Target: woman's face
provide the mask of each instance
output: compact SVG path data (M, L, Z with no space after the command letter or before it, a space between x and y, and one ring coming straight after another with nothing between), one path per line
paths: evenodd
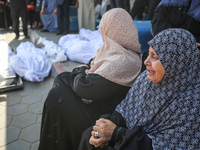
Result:
M157 55L152 47L150 47L149 50L149 54L147 58L144 62L144 63L146 66L147 72L147 76L153 83L157 83L161 81L165 73L165 70L162 64Z

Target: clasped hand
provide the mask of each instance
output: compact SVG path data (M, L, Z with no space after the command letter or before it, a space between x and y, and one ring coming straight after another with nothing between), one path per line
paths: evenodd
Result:
M96 123L93 127L93 131L91 133L92 137L91 135L89 142L90 144L95 146L96 147L103 147L103 146L108 144L112 137L113 132L116 127L116 125L111 121L107 119L101 118L100 119L96 121ZM98 131L98 137L95 136L95 132Z

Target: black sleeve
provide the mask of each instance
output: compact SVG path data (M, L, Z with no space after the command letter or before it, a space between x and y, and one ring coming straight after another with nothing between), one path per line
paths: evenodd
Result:
M93 73L87 74L85 73L86 67L78 67L73 70L70 77L70 84L74 92L80 97L84 98L88 100L92 100L96 101L100 100L102 101L105 99L113 99L113 96L117 95L119 92L123 93L125 92L121 89L125 88L127 93L129 88L115 83L108 80L97 74L91 74Z
M109 143L109 147L110 146L116 150L134 149L135 150L152 150L152 141L146 134L141 131L141 127L137 126L133 127L132 129L128 129L126 128L126 124L124 119L121 115L121 114L116 111L114 111L112 115L106 114L103 115L99 118L103 118L111 120L111 121L117 125L118 126L114 129L111 140Z
M125 150L129 149L140 150L153 150L152 145L152 140L148 137L149 136L141 131L141 127L137 126L136 126L131 129L120 128L120 127L115 129L117 130L115 134L118 138L114 138L115 140L116 141L111 141L113 145L112 147L116 150ZM111 139L113 140L113 138Z
M126 124L124 119L120 113L116 111L115 111L111 114L113 115L108 114L104 114L99 117L101 118L108 119L112 121L115 125L122 127L126 127Z
M154 12L154 15L152 21L152 31L154 36L160 32L173 26L170 23L169 19L169 15L170 7L168 7L160 6L159 8L158 6Z
M108 114L104 114L101 116L99 117L101 118L108 119L114 123L114 124L118 126L114 129L112 136L112 140L111 138L110 145L112 146L116 145L114 144L121 140L123 136L124 136L127 129L126 128L126 124L123 118L120 113L119 113L116 111L115 111L111 114L113 115Z

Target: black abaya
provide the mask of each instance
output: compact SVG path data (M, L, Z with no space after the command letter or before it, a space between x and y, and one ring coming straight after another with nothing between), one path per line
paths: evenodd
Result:
M60 74L55 80L54 87L49 93L44 105L42 120L40 141L39 150L74 150L78 149L78 145L81 137L82 132L89 127L95 124L95 122L99 117L101 115L105 113L112 113L116 107L126 95L130 87L123 86L112 82L96 74L85 74L86 67L81 67L73 70L72 74L68 72Z

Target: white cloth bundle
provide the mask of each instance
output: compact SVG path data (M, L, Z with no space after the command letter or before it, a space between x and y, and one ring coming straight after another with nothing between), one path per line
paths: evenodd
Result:
M51 63L58 62L67 61L67 55L66 57L65 52L63 48L62 48L57 44L56 44L52 41L45 40L47 39L45 38L40 37L37 43L37 45L40 45L41 46L43 50L45 50L47 56L51 62Z
M89 62L91 58L93 58L96 53L97 50L103 45L103 41L101 35L99 31L92 31L84 28L80 30L79 34L70 34L63 36L60 38L58 43L65 51L68 58L72 61L80 62L81 63L85 63L85 64Z
M30 42L23 42L16 48L17 54L11 57L11 59L10 63L12 67L17 74L22 77L26 80L33 82L40 82L44 80L44 78L48 76L50 72L51 68L51 66L50 62L47 57L44 50L37 48Z

